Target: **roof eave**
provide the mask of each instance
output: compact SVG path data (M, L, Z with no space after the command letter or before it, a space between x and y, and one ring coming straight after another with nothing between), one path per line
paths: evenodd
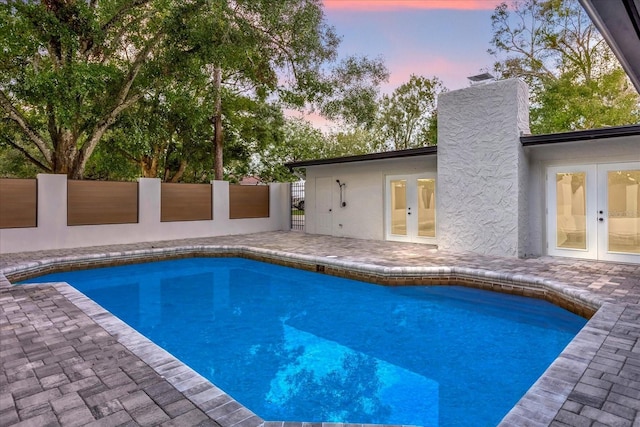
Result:
M285 165L290 170L303 167L324 165L346 163L380 160L403 158L430 155L435 155L437 152L437 146L430 146L411 149L378 153L350 156L322 159L285 163Z
M525 146L529 146L559 143L574 142L619 137L640 136L640 124L632 125L584 130L547 134L520 136L521 145Z

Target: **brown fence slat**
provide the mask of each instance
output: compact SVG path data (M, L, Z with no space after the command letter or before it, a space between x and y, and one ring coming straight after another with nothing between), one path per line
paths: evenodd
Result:
M24 228L37 226L37 179L0 179L0 228Z
M138 182L130 182L88 181L71 181L67 182L68 195L67 200L68 211L67 220L68 226L79 225L90 225L138 223Z
M161 183L161 222L182 221L209 220L213 220L212 201L212 186L209 184L191 184Z
M258 186L229 185L229 215L230 219L250 218L264 218L269 217L269 186L262 185Z

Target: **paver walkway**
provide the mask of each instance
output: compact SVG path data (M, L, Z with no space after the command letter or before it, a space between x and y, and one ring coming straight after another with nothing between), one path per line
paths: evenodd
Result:
M11 286L0 273L0 425L199 425L244 426L259 425L262 421L244 412L212 385L197 381L193 374L147 350L138 349L139 337L127 338L118 325L111 327L111 316L94 308L61 285ZM505 258L443 251L424 245L318 236L292 232L272 232L247 235L0 255L0 270L9 275L24 266L55 258L96 256L100 254L212 245L261 249L286 254L297 254L359 265L391 267L457 267L496 272L507 275L545 278L570 287L588 291L605 304L520 403L504 420L503 425L599 426L603 425L640 427L640 265L619 264L545 257L530 259ZM266 423L275 426L282 423Z

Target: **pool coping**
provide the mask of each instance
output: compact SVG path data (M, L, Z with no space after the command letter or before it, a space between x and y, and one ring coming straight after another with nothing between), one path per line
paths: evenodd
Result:
M575 288L559 282L525 274L500 273L489 270L459 267L389 267L318 256L314 256L240 245L187 245L165 248L157 248L50 258L0 269L0 273L10 280L17 281L40 274L79 268L99 267L200 256L217 257L242 257L386 285L459 285L544 299L590 319L585 326L512 409L502 420L500 426L533 425L549 425L564 403L623 311L626 305L614 304L612 299L598 297L586 290ZM57 290L182 393L193 403L223 427L283 427L284 422L265 421L176 358L66 283L51 283ZM360 424L286 422L287 427L296 427L316 425L326 427L355 426Z

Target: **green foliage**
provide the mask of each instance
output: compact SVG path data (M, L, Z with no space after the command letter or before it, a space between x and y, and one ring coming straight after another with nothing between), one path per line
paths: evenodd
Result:
M410 80L397 88L391 95L385 95L382 100L380 110L380 116L378 120L379 132L387 147L398 150L431 145L435 145L437 132L435 130L437 125L436 106L437 96L446 90L438 78L434 77L430 79L422 76L411 75Z
M214 126L227 131L219 143L225 147L218 156L228 156L226 175L230 177L249 165L254 155L282 139L282 106L321 105L330 98L333 113L362 123L362 110L340 106L369 104L367 114L371 116L371 103L381 79L386 78L383 63L355 57L336 65L339 38L326 22L321 0L192 0L186 3L173 0L100 0L89 2L66 0L42 2L28 1L0 3L0 98L4 144L43 171L65 173L76 179L86 174L99 179L121 173L130 178L132 168L139 168L144 176L159 176L166 180L205 180L211 178L213 140L212 118L219 117ZM220 70L222 80L212 80L215 70ZM123 158L129 164L114 167Z
M262 161L268 162L270 158L264 155L275 147L279 150L286 149L284 142L284 132L285 120L281 109L276 106L263 102L256 102L240 97L235 100L234 113L229 115L225 116L225 156L227 160L225 169L229 177L237 179L251 175L258 175L267 183L278 179L257 171L273 168L278 166L269 164L262 164Z
M495 69L502 78L521 77L530 85L532 99L531 126L533 132L555 132L638 123L640 99L610 49L589 19L577 0L518 0L502 4L496 8L492 17L493 34L491 54L507 56L495 64Z
M124 181L136 181L141 175L139 166L133 162L121 151L115 149L106 144L99 144L93 155L88 161L84 176L85 179L95 180Z
M357 128L325 134L303 119L295 118L288 118L284 123L282 140L274 140L271 144L267 144L254 153L253 161L246 173L260 177L263 182L277 181L284 182L299 180L297 176L291 173L284 165L285 163L323 158L329 158L370 153L376 150L372 137L373 133L364 129Z
M591 129L640 122L640 110L637 96L622 69L617 69L588 82L577 82L574 76L569 73L564 74L557 79L551 80L544 85L544 90L538 95L538 102L531 108L531 133L550 133L576 129Z
M6 144L4 144L0 140L0 178L32 178L36 176L39 171L37 167L31 163L25 161L24 157L16 150Z
M264 145L260 151L255 152L254 160L245 174L259 176L263 182L277 181L281 182L294 181L298 179L283 165L288 162L320 158L324 157L326 139L322 132L315 128L308 122L301 119L289 118L284 122L282 139Z
M332 89L320 102L320 110L325 117L334 120L340 120L348 125L370 129L375 122L378 109L379 85L388 79L388 71L381 59L371 60L367 58L350 57L341 62L334 70L332 74L328 77L329 85Z
M143 80L137 77L155 64L157 57L151 57L163 35L163 21L171 12L169 3L162 0L134 1L110 0L83 2L58 0L45 2L27 1L13 1L0 3L0 44L4 47L0 53L0 101L5 121L11 128L12 133L20 133L23 137L10 140L10 144L20 152L37 150L37 155L28 159L42 170L68 174L72 177L82 177L86 163L104 134L122 111L134 104L144 94Z

